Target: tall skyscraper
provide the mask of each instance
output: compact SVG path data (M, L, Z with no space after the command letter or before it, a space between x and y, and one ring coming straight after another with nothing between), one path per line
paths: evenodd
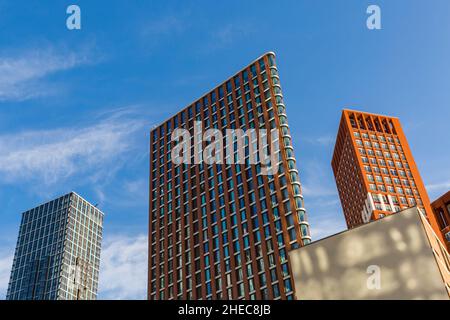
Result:
M443 237L448 250L450 253L450 191L433 201L431 205L437 221L440 230Z
M68 194L23 213L7 294L7 300L89 300L96 299L97 295L103 220L104 214L97 208L72 191Z
M150 146L149 259L149 272L148 299L293 299L294 292L287 252L310 242L310 236L292 144L274 53L267 53L190 105L151 131ZM215 143L221 145L223 141L219 136L228 130L243 129L247 137L246 143L239 146L239 140L227 139L234 146L222 163L205 163L208 159L199 163L195 161L197 155L209 146L206 131L202 141L202 130L214 129ZM270 150L278 149L279 170L265 173L262 164L250 162L254 148L261 140L260 130L274 129L275 134L267 137L275 146L271 145ZM185 129L189 136L188 141L192 142L185 163L177 164L172 154L177 145L172 138L175 129ZM239 152L244 152L245 163L229 163L239 158Z
M346 221L349 228L355 227L367 222L381 218L407 208L417 206L424 210L431 225L437 234L442 237L435 218L432 212L428 195L426 191L406 138L398 118L350 110L343 110L332 161L332 166Z

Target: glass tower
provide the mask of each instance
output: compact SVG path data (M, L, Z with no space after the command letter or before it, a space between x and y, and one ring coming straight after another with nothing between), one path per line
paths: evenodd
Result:
M152 130L150 136L149 260L148 299L290 299L294 298L293 284L287 251L310 243L310 236L296 163L274 53L267 53L178 113ZM195 162L179 163L174 162L172 153L177 145L172 138L175 129L183 129L194 137L193 154L197 148L207 148L209 144L205 141L196 143L199 127L223 133L229 129L241 129L247 133L254 129L274 130L276 134L269 139L278 147L279 170L271 175L263 173L261 164L249 162L250 146L257 144L258 137L248 133L245 145L237 150L235 141L233 151L224 158L235 157L242 150L245 155L245 163L231 164L227 161L220 163Z
M68 194L23 213L6 300L95 300L97 295L103 220L104 214L97 208L72 191Z

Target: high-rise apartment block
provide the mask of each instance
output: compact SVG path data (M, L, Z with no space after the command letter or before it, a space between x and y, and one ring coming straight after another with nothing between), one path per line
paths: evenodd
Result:
M450 253L450 191L434 201L431 205L437 221L439 228L444 239L446 245Z
M332 161L332 165L341 202L348 227L352 228L367 222L381 218L407 208L416 206L424 210L431 225L440 238L441 233L431 208L429 199L416 164L398 118L350 110L343 110Z
M95 300L97 295L103 220L104 214L97 208L73 192L23 213L7 294L7 300Z
M287 254L289 250L310 243L310 236L296 163L274 54L269 52L151 131L150 148L149 261L148 299L294 299L293 283ZM246 129L247 143L239 150L235 149L220 163L195 163L195 153L208 146L207 142L201 140L201 126L203 130L214 129L222 133L229 129ZM279 170L265 175L261 164L249 162L251 145L257 145L259 134L254 136L250 129L275 129L275 138L268 139L279 146ZM176 164L171 153L176 145L171 138L175 128L187 130L190 135L192 156L187 157L188 162ZM245 163L235 164L226 161L237 157L240 150L245 153Z

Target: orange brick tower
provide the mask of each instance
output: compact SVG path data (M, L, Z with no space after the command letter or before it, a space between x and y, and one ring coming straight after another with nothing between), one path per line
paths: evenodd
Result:
M444 241L438 224L431 208L430 201L399 120L398 118L350 110L343 110L332 161L332 165L341 202L348 227L352 228L397 212L406 208L416 206L425 211L427 218L438 236Z

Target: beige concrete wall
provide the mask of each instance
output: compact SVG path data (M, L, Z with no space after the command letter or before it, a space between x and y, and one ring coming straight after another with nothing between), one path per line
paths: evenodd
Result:
M296 295L298 299L450 299L435 257L426 234L417 209L413 208L362 226L313 243L305 247L290 252L289 255L295 282Z

